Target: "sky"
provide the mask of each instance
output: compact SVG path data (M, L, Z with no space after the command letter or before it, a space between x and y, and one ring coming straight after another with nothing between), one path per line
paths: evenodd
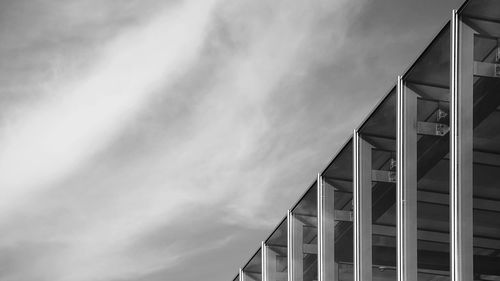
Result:
M293 204L346 141L352 131L396 82L396 76L402 74L451 16L451 9L460 7L460 0L334 0L203 0L84 0L3 0L0 4L0 172L0 281L146 281L231 280Z

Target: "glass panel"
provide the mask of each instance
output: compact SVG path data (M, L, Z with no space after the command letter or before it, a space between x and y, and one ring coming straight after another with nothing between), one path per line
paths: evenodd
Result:
M317 248L317 234L318 236L317 227L317 188L315 182L304 195L291 212L303 223L303 240L302 242L304 246L303 263L303 280L308 281L317 280L317 252L312 252L306 249Z
M423 98L433 100L449 100L450 68L450 36L449 25L446 25L428 47L406 74L405 79L407 86Z
M353 154L352 147L352 138L343 148L328 167L325 171L324 176L326 181L327 181L337 189L347 191L352 193L352 188L353 172L352 165L353 167L352 154Z
M394 208L396 201L396 186L394 182L382 181L372 181L372 238L373 280L396 280L396 275L385 270L388 268L396 268L396 241L394 228L396 224L396 218ZM369 117L360 129L363 138L373 146L372 151L372 170L386 171L389 172L395 169L394 162L396 158L396 90L395 86L389 93L379 106Z
M494 71L491 71L492 77L474 76L473 96L474 100L473 125L473 194L474 198L473 205L474 261L474 278L480 280L500 280L500 220L500 109L500 77L494 77ZM479 63L487 63L493 66L500 63L499 51L500 33L500 1L470 1L463 12L463 21L478 33L474 37L474 62Z
M500 17L500 2L497 0L472 0L467 3L464 9L461 13L465 16L469 18L478 18L494 20L498 21Z
M325 171L323 175L326 184L333 186L335 189L334 199L335 198L334 206L336 210L352 211L352 189L353 163L352 158L353 154L352 147L352 138L343 148ZM353 257L353 226L352 222L346 221L336 221L335 230L335 261L338 265L338 280L341 281L353 280L353 273L352 269Z
M367 137L372 136L377 136L380 138L395 139L396 133L396 88L393 88L386 97L370 116L365 122L360 129L361 134L364 136L364 139L368 140Z
M286 280L287 272L288 268L287 259L287 221L286 216L270 236L265 242L272 251L276 253L276 274L273 275L276 276L276 280L272 280L270 281L282 280Z
M245 274L245 277L249 277L252 280L260 281L262 279L262 275L261 271L262 269L261 254L261 250L259 247L259 250L254 254L250 260L243 269L243 273Z
M449 163L448 159L449 147L449 135L437 135L432 132L418 132L417 139L417 233L418 240L417 249L419 280L449 280L449 211ZM405 77L407 95L414 95L418 96L417 105L417 122L437 123L449 126L450 74L450 34L449 25L446 25L410 70Z

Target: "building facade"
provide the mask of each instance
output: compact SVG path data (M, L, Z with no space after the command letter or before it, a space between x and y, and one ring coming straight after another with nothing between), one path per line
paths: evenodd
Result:
M451 18L420 56L397 80L396 84L359 127L355 129L352 136L287 214L252 257L240 269L233 281L345 281L397 280L401 281L436 280L470 281L475 280L500 280L500 0L469 0L451 14Z

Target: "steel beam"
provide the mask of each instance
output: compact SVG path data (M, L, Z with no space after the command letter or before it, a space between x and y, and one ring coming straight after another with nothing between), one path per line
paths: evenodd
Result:
M318 173L317 184L317 198L318 228L318 281L337 281L335 273L335 260L334 256L335 250L335 218L336 212L334 208L334 190L333 186L329 186L324 180L322 176Z
M295 217L296 216L288 209L287 218L287 224L288 230L287 234L288 252L288 281L303 281L303 223Z
M372 214L371 210L372 206L372 163L371 146L362 138L356 129L353 138L353 160L354 165L353 170L354 174L353 177L354 181L353 186L354 222L354 281L372 281Z
M338 221L345 221L352 222L353 220L353 212L351 211L339 210L335 210L334 217L335 220Z
M464 281L473 280L473 185L472 181L473 173L473 79L473 59L474 33L472 29L463 23L457 11L453 9L451 24L451 75L450 120L450 201L451 263L451 281Z
M317 255L318 253L318 244L303 244L303 253L306 254L310 254Z
M418 191L418 201L427 203L445 205L449 205L450 201L449 195L440 193L425 191ZM500 201L481 198L473 198L473 202L474 210L481 210L489 212L500 212Z
M474 61L474 68L473 72L475 76L479 76L496 78L500 78L500 64L498 63L489 63L476 61L475 63Z
M378 182L382 182L395 183L396 181L396 173L393 171L377 170L373 170L372 173L372 181Z
M421 135L442 136L446 135L449 131L450 130L448 125L440 123L426 122L417 122L417 133Z
M449 234L441 232L425 230L417 230L417 236L419 240L443 243L447 244L450 240ZM474 243L475 247L487 249L491 249L500 250L500 240L496 239L487 238L481 237L474 237ZM373 235L379 235L388 237L392 237L397 235L397 230L394 226L381 225L373 224Z
M449 271L449 253L440 251L422 250L418 250L419 264L419 269L428 269ZM500 258L491 256L487 256L475 255L474 258L475 265L477 272L489 275L496 275L500 276ZM374 250L378 253L374 257L373 264L379 266L393 266L396 262L396 258L394 254L395 247L379 246L373 246ZM347 256L338 256L339 263L352 263L352 256Z
M396 149L397 159L396 173L397 177L396 184L397 234L397 271L398 281L412 281L417 280L417 172L417 96L405 91L405 84L402 77L398 75L397 86L397 145Z
M305 227L312 227L316 228L318 225L318 221L317 216L308 214L293 213L295 214L293 215L303 223ZM352 222L353 220L353 213L352 211L340 210L334 210L334 220L337 221L347 221ZM311 218L316 218L316 220L312 221Z

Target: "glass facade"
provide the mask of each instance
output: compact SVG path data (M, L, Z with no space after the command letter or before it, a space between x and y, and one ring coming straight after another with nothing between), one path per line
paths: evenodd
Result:
M257 252L239 272L234 280L292 281L383 280L465 280L500 280L500 0L468 0L461 8L450 13L451 19L407 71L395 80L395 85L359 127L355 129L352 136L284 218Z

